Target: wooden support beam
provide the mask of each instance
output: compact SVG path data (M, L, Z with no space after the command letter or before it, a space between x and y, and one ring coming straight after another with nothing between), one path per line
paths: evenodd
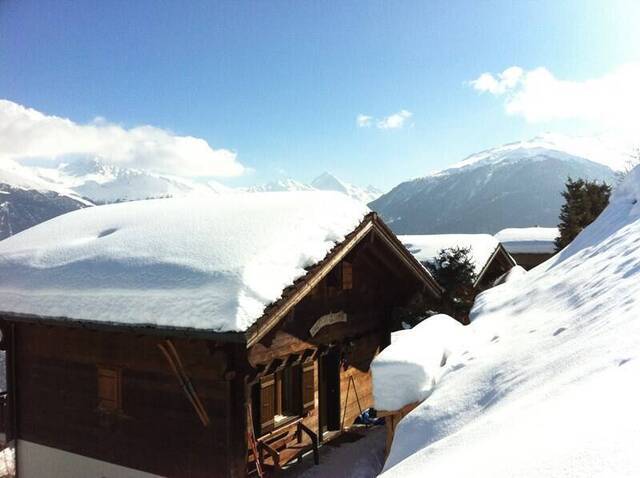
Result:
M187 397L193 406L202 423L206 427L211 423L207 412L184 369L184 367L178 353L173 344L170 340L166 340L165 343L159 343L158 347L165 357L170 367L176 376L181 386Z

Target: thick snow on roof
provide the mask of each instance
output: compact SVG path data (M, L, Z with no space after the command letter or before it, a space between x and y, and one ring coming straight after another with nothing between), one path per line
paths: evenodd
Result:
M359 224L368 211L366 206L337 192L289 192L222 195L129 202L74 211L34 227L0 242L0 310L41 315L120 323L194 328L221 331L243 331L261 316L266 306L280 297L283 289L305 274L305 269L323 259L330 250Z
M401 241L405 246L414 256L419 262L433 262L442 249L457 247L471 248L471 253L475 267L475 272L479 274L491 256L498 246L498 242L493 236L486 234L439 234L437 235L404 235L398 236Z
M510 228L504 229L495 234L495 238L502 243L506 250L510 253L553 253L555 250L554 240L559 236L559 232L557 228L531 227L527 228Z
M640 372L640 175L640 167L615 191L609 207L565 249L548 261L519 279L486 291L477 298L468 332L477 336L473 346L457 358L459 367L442 377L426 400L399 423L383 477L452 476L501 477L640 476L640 456L636 450L640 438L640 388L637 383Z

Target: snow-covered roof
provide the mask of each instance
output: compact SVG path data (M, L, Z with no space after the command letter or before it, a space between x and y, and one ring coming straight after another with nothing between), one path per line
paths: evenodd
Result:
M532 227L526 228L510 228L504 229L495 234L495 238L501 243L509 253L553 253L555 250L554 240L559 236L559 232L557 228Z
M401 241L405 246L416 258L419 262L434 262L442 249L458 247L471 248L471 255L474 263L476 275L481 272L499 245L499 243L493 236L486 234L439 234L437 235L404 235L398 236Z
M241 193L230 195L208 195L132 202L101 206L75 211L38 225L0 242L0 311L116 323L180 327L219 331L244 331L262 315L266 306L280 298L283 290L306 273L305 269L322 260L328 252L360 223L369 210L362 204L336 192L289 192L285 193Z
M471 314L472 322L463 332L477 336L468 347L453 350L428 398L398 423L382 477L462 476L491 477L640 476L640 455L636 452L640 441L640 388L637 383L640 369L640 290L640 168L636 168L627 180L615 190L606 210L568 246L548 261L515 280L488 290L478 296Z

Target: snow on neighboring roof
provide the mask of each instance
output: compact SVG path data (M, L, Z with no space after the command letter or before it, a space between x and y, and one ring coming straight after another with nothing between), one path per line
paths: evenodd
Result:
M501 243L509 253L553 253L555 250L554 240L559 236L558 228L530 227L528 228L510 228L504 229L495 234L495 238Z
M191 196L187 198L150 200L100 206L71 212L31 228L0 242L0 311L118 323L181 327L221 331L244 331L261 316L266 306L278 299L284 289L305 274L305 269L323 259L330 250L358 225L369 211L366 206L338 192L289 192Z
M636 450L640 439L640 388L637 383L640 372L640 229L640 168L636 168L625 182L614 191L610 204L601 215L561 252L520 279L489 289L478 296L471 314L472 322L466 329L480 338L462 355L449 358L460 362L459 368L441 378L428 398L398 424L382 477L462 476L491 477L640 476L640 456Z
M467 333L467 329L461 323L447 315L439 314L426 319L411 329L393 333L392 343L376 356L371 364L373 387L374 404L378 410L395 411L407 405L424 400L430 393L443 375L456 367L454 361L448 360L449 356L457 357L463 350L470 338Z
M434 262L442 249L457 247L471 248L471 255L473 259L476 274L480 273L498 246L498 242L493 236L486 234L439 234L437 235L404 235L398 236L400 240L416 259L422 263L427 262Z

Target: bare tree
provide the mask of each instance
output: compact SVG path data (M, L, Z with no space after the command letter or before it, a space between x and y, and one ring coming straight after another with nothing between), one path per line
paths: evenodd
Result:
M625 163L623 169L615 173L616 179L616 184L620 184L628 175L634 168L640 164L640 147L636 147L628 154L629 158Z

